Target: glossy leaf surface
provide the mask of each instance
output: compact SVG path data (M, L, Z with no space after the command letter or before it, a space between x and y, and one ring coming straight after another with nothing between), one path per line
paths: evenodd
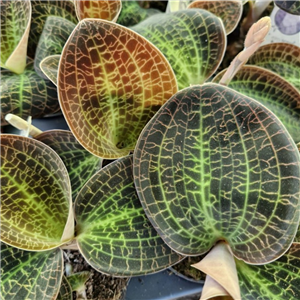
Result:
M59 291L63 273L63 262L62 251L59 249L41 252L30 252L14 248L2 243L1 244L1 298L4 299L49 300L55 299Z
M82 187L85 183L97 170L101 168L102 163L102 159L98 158L87 151L81 146L70 131L62 130L51 130L43 133L34 138L40 141L52 148L60 157L64 163L68 171L71 183L72 199L75 200L77 194Z
M32 18L30 31L28 45L28 55L33 58L35 54L35 51L39 41L40 36L42 33L46 20L48 16L56 16L64 18L70 21L76 25L78 21L76 16L75 7L72 1L50 0L31 0L32 8Z
M30 26L31 16L31 4L30 0L15 0L13 1L1 0L1 53L0 66L18 74L22 73L26 66L26 58L28 38Z
M178 83L180 89L190 86L190 84L198 84L202 83L213 74L223 59L226 43L226 36L224 27L222 22L219 18L207 11L198 9L189 9L173 13L153 15L132 28L134 30L146 38L161 50L170 63L175 73Z
M34 67L39 76L46 78L44 74L40 68L40 62L46 57L52 55L56 55L61 54L63 47L69 36L75 27L76 25L70 21L66 19L60 17L54 16L49 16L46 20L36 51L34 61Z
M276 0L274 1L277 6L283 10L291 14L298 15L300 15L300 2L297 0L292 1L294 0L282 1Z
M286 79L290 83L294 85L300 93L300 80L299 82L300 74L300 47L291 44L285 43L272 43L260 47L249 60L248 63L249 64L257 65L270 70L276 73Z
M245 264L244 262L236 260L237 269L240 282L240 286L242 299L272 300L289 299L300 299L300 244L296 244L294 243L286 254L277 260L269 264L258 266Z
M27 250L43 250L54 248L71 239L74 233L73 226L73 220L67 225L71 226L70 236L63 237L68 218L72 211L71 195L70 184L67 171L63 163L59 157L52 149L40 142L26 137L5 134L1 136L1 181L2 185L1 194L1 240L6 243L19 248Z
M67 279L66 276L63 276L59 292L57 297L56 300L73 300L73 296L72 291L70 284Z
M151 225L144 212L139 200L134 186L132 172L132 157L128 156L118 160L106 166L90 179L80 192L75 203L75 212L77 224L77 240L80 251L90 265L97 270L107 274L122 276L129 276L156 272L180 261L182 257L169 249Z
M82 20L86 18L97 18L106 20L111 21L116 21L117 18L121 10L122 6L122 1L120 0L73 0L75 7L77 16L79 21Z
M61 57L58 78L58 90L61 107L69 127L79 142L89 151L98 156L105 158L116 158L127 155L130 151L134 149L137 138L144 126L164 102L165 102L178 90L175 76L168 62L160 51L145 39L131 30L117 24L103 20L95 19L85 19L78 24L65 46Z
M238 0L215 1L197 0L189 4L188 8L197 8L207 10L216 15L216 16L221 18L224 24L225 28L227 34L231 33L237 26L241 18L243 7L242 1Z
M296 143L300 141L299 129L300 127L300 94L297 89L281 77L274 73L266 69L254 66L247 65L242 67L241 69L230 82L228 86L233 89L260 102L268 108L281 120ZM223 70L212 80L217 83L222 77L226 70Z
M40 68L43 73L53 84L57 86L58 66L59 68L60 55L52 55L45 57L40 63Z
M205 84L201 86L194 86L183 90L174 95L149 122L143 131L136 146L134 157L134 174L137 191L148 218L169 246L180 253L191 255L206 253L218 240L226 240L235 256L247 262L259 264L271 261L282 255L292 242L298 226L299 219L300 171L299 167L300 163L299 151L284 127L274 114L256 101L221 85Z
M24 119L30 116L36 118L56 112L60 109L58 100L56 87L48 80L46 80L37 75L33 67L33 63L29 63L22 74L15 74L9 71L1 71L1 84L0 88L1 98L1 125L6 125L7 123L4 118L6 114L12 113Z

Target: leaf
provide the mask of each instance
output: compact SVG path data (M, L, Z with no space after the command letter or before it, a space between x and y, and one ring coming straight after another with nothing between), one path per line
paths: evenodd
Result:
M85 19L78 24L65 46L61 57L58 78L58 92L62 111L71 130L82 146L95 155L101 157L110 159L124 156L134 149L137 138L144 126L164 102L168 100L177 90L177 85L175 77L170 65L161 52L144 38L132 31L122 26L108 21L97 19Z
M40 62L46 57L52 55L56 55L61 54L63 47L69 36L75 27L76 25L66 19L60 17L54 16L49 16L46 20L43 30L38 43L34 60L34 68L38 75L42 77L48 79L41 70L40 67Z
M2 299L4 299L49 300L56 299L57 294L58 294L63 274L63 262L62 251L59 249L49 251L37 252L30 252L14 248L2 243L1 244L1 293Z
M73 0L75 7L77 16L79 21L80 21L86 18L97 18L115 22L117 19L120 12L122 8L122 1L120 0L84 0Z
M81 146L70 131L62 130L48 130L34 138L38 140L49 146L51 148L59 155L67 169L71 181L72 199L75 200L77 194L82 187L89 178L101 167L102 163L102 159L98 158L87 151Z
M1 71L1 84L0 88L1 100L1 125L6 125L7 123L4 118L9 113L17 115L23 119L27 119L31 115L33 119L57 112L60 109L58 100L56 87L49 81L44 79L37 75L33 68L33 63L29 63L22 74L15 74L8 71Z
M32 8L32 18L30 31L28 45L28 56L34 58L35 54L36 48L38 44L40 36L42 33L46 20L48 16L56 16L64 18L70 21L76 25L78 21L76 15L74 3L72 1L50 0L31 0Z
M253 264L260 264L270 262L284 254L294 238L299 223L300 161L299 151L284 127L274 114L258 102L223 86L209 83L184 89L173 96L147 124L139 138L134 154L134 179L138 194L147 215L151 222L165 242L174 250L185 255L199 255L205 253L218 241L223 240L229 244L233 253L237 258Z
M127 276L151 273L164 269L180 261L182 257L170 249L159 236L146 217L135 190L132 174L132 157L128 156L113 162L102 169L88 181L79 194L75 202L75 212L77 225L76 229L78 245L80 251L88 263L94 268L102 273L109 274L116 276Z
M85 289L85 282L89 279L90 273L91 272L85 271L81 272L75 273L67 277L67 279L69 282L72 289L72 291L80 291Z
M248 65L241 68L228 85L231 88L260 102L273 112L281 121L287 129L296 143L300 141L299 131L300 125L300 93L288 82L276 74L266 69L259 67ZM218 82L226 71L225 69L213 78L213 82Z
M57 300L73 300L73 296L72 291L70 284L65 276L63 276L62 281L60 288L59 293L56 299Z
M180 89L190 86L192 84L198 84L202 83L212 75L221 63L224 55L226 44L226 39L225 30L222 22L219 18L207 11L198 9L188 9L172 13L152 16L132 28L132 29L146 38L161 50L170 63L175 73L178 83Z
M72 208L70 184L67 171L63 163L57 154L50 148L44 144L33 139L15 135L3 134L1 137L1 157L2 161L1 170L1 181L2 185L1 194L1 240L10 245L26 250L45 250L57 247L73 238L74 230L74 221L72 217ZM65 226L69 233L66 237Z
M143 20L155 14L161 13L161 11L157 9L150 8L146 9L140 6L138 1L123 1L122 4L122 9L119 16L117 20L117 23L127 27L132 26L137 24Z
M300 244L296 244L294 243L286 254L277 260L269 264L263 265L248 265L241 261L236 260L237 267L240 284L242 299L272 300L283 299L299 299L300 295Z
M43 73L53 84L57 86L58 67L59 65L60 57L62 56L58 55L52 55L45 57L40 63L40 68Z
M188 8L197 8L206 10L214 14L218 17L222 19L227 35L233 31L237 26L241 18L243 10L243 6L242 1L238 0L215 1L200 0L196 0L189 4Z
M298 15L300 15L300 2L298 0L296 1L291 0L287 1L286 0L284 1L275 0L274 3L281 9L291 14Z
M273 43L261 46L248 61L248 64L256 65L270 70L276 73L281 76L287 81L295 86L300 93L300 80L299 82L300 74L300 55L299 57L300 48L294 45L286 43Z
M19 0L9 1L1 0L1 55L0 66L13 72L17 74L21 74L24 70L26 66L26 58L28 38L30 26L31 16L31 4L30 0Z

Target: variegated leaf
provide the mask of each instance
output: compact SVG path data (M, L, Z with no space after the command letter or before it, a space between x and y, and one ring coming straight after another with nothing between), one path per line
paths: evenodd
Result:
M298 0L286 0L282 1L278 0L276 0L274 1L277 6L283 10L291 14L298 15L300 15L300 1Z
M40 68L44 75L56 86L57 86L58 67L59 67L60 55L52 55L45 57L40 63Z

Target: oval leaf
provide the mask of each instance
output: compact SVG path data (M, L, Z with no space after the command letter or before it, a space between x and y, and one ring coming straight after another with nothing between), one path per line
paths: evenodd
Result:
M299 127L300 129L300 93L288 82L276 74L266 69L254 66L247 65L242 67L227 86L233 89L260 102L273 112L283 123L293 138L296 143L300 142ZM213 82L219 82L226 70L222 70L213 80Z
M120 0L73 0L75 7L77 16L79 21L80 21L86 18L95 18L104 19L110 21L116 21L120 12L122 8L122 1Z
M130 156L118 160L106 166L90 179L80 192L75 203L75 212L77 223L77 238L79 249L86 260L91 266L100 272L117 276L127 276L151 273L156 272L180 261L182 257L168 248L168 247L159 236L146 217L135 190L132 173L132 157Z
M177 85L175 77L170 65L161 52L145 39L131 30L114 23L97 19L85 19L78 24L65 46L61 57L58 78L58 88L60 104L68 125L79 142L89 151L95 155L105 158L116 158L127 155L135 147L136 141L143 127L159 108L165 102L177 91Z
M300 158L298 149L282 124L273 113L256 101L221 85L205 84L201 86L195 86L182 90L172 97L149 122L141 134L135 150L134 165L134 174L137 191L147 215L156 229L170 247L181 254L194 255L205 253L219 240L226 240L236 257L250 263L262 264L276 259L285 252L293 241L299 223L300 191Z
M7 125L5 118L8 113L14 114L24 119L30 116L36 118L57 112L60 109L58 100L56 87L48 80L46 80L37 75L33 68L33 63L29 63L22 74L15 74L8 71L1 71L1 84L0 88L1 98L1 125Z
M276 0L274 1L277 6L283 10L291 14L298 15L300 15L300 1L298 0L294 0L282 1Z
M71 183L72 199L75 200L77 194L82 187L89 178L97 171L101 168L102 163L102 159L98 158L87 151L81 146L70 131L62 130L51 130L42 133L34 138L39 140L53 149L60 157L64 163L68 171Z
M15 73L20 74L23 72L26 66L26 59L28 39L31 20L31 0L15 0L13 1L1 1L1 53L0 66L9 70Z
M271 44L263 45L249 59L248 64L256 65L270 70L276 73L281 76L287 81L295 86L300 93L300 80L299 82L300 74L300 48L294 45L286 43L273 43Z
M196 0L189 4L188 8L197 8L206 10L214 14L222 20L224 24L225 28L227 34L231 33L237 26L241 18L243 10L243 6L242 1L238 0L215 1L200 0Z
M33 252L25 251L11 247L1 242L1 298L4 299L49 300L56 299L56 297L59 292L63 274L63 258L62 251L59 249L49 251L37 252Z
M190 86L192 84L198 84L202 83L213 74L220 64L224 56L226 44L226 36L224 27L222 21L217 17L208 11L197 9L189 9L173 13L153 15L132 28L134 30L146 38L161 50L170 63L175 73L178 83L180 89Z
M51 55L56 55L61 54L63 47L69 36L75 27L76 25L70 21L66 19L60 17L54 16L49 16L46 21L41 35L38 43L34 60L34 68L38 75L44 78L47 78L41 70L40 68L40 64L43 59Z
M1 157L2 161L1 170L1 180L2 184L1 195L1 240L12 246L27 250L44 250L54 248L72 239L74 232L74 221L67 218L72 215L72 208L70 184L67 171L63 163L59 157L51 148L40 142L32 139L15 135L6 135L1 135ZM70 225L70 234L65 236L64 228Z

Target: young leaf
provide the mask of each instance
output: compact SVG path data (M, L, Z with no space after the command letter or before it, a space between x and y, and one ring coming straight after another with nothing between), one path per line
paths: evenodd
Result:
M58 67L59 65L60 57L62 56L58 55L52 55L45 57L40 63L40 68L43 73L53 84L57 86Z
M271 43L260 47L249 60L248 63L262 67L270 70L274 72L283 77L287 81L295 86L300 93L300 80L299 82L300 74L300 48L294 45L286 43Z
M73 295L72 290L70 284L67 279L66 276L63 276L62 281L60 288L59 293L56 299L57 300L73 300Z
M176 13L160 14L152 16L135 26L131 28L146 38L161 50L170 63L175 73L178 83L180 89L190 86L192 84L198 84L202 83L213 74L220 64L224 56L226 45L226 36L224 27L222 21L217 17L208 11L197 9L187 9Z
M295 1L291 0L279 1L281 0L276 0L274 1L277 6L283 10L291 14L298 15L300 15L300 2L297 0Z
M184 89L173 96L148 123L140 136L134 154L134 175L137 192L148 217L160 235L172 249L186 255L199 255L205 253L219 240L227 241L236 257L250 263L260 264L272 261L283 255L293 241L299 223L300 191L300 160L299 151L285 128L275 115L258 102L231 89L215 84L205 84Z
M132 172L132 157L128 156L113 162L102 169L88 181L79 194L75 202L75 212L77 224L76 228L78 245L80 251L90 265L100 272L117 276L127 276L144 274L156 272L180 261L182 257L170 249L163 241L148 221L139 200L134 186Z
M57 247L62 244L72 239L74 234L74 222L72 214L72 206L70 184L67 171L63 163L59 157L51 148L40 142L29 138L15 135L3 134L1 137L1 157L2 161L1 170L1 181L2 185L1 194L1 240L10 245L26 250L45 250Z
M60 17L54 16L49 16L46 20L43 30L38 43L34 60L34 68L38 75L44 78L47 78L41 70L40 67L40 62L46 57L52 55L56 55L61 54L63 47L69 36L75 27L76 25L70 21L66 19Z
M85 19L77 25L66 44L62 53L58 77L58 89L60 104L68 125L78 141L89 151L97 156L110 159L127 155L135 146L137 138L144 126L160 107L164 103L177 91L176 79L171 67L166 59L158 49L145 39L136 33L122 26L108 21L97 19Z
M76 292L77 299L86 299L86 288L85 284L87 280L88 280L91 273L87 271L82 271L84 272L80 272L69 275L67 278L73 292Z
M17 115L22 118L25 119L30 116L35 118L56 112L60 109L58 100L56 87L48 80L46 80L37 75L33 68L33 63L29 63L22 74L15 74L8 71L1 71L1 84L0 88L1 98L1 125L6 125L7 123L4 118L9 113Z
M26 58L28 39L31 17L31 0L21 0L7 1L3 0L5 1L1 1L1 53L0 66L13 72L17 74L21 74L24 70L26 66Z
M260 102L268 108L281 120L296 143L300 142L299 127L300 129L300 94L297 89L284 79L276 74L266 69L257 66L245 65L235 75L227 86L233 89ZM213 82L218 82L227 70L222 70L213 80Z
M239 22L241 18L243 10L243 5L241 0L234 0L218 1L200 0L196 0L189 4L188 8L196 8L203 9L209 11L217 16L221 18L224 24L227 35L235 29Z
M86 18L97 18L115 22L117 19L120 12L122 8L122 1L120 0L73 0L75 7L77 16L79 21L80 21Z
M286 254L281 257L277 260L269 264L263 265L248 265L241 261L236 260L238 274L240 285L242 299L272 300L283 299L300 299L300 244L294 243Z
M48 16L56 16L64 18L70 21L76 25L78 21L76 15L74 3L72 1L50 0L31 0L32 8L32 18L30 31L28 45L28 56L33 58L35 55L35 51L44 27L46 20Z
M53 149L60 157L64 163L68 171L71 183L72 199L75 200L77 194L82 187L89 178L101 167L102 163L102 159L98 158L87 151L81 146L70 131L62 130L51 130L42 133L34 138L39 140Z
M49 300L56 299L56 297L59 292L63 274L63 262L62 251L58 249L40 252L30 252L14 248L2 243L1 244L1 298L4 299Z

